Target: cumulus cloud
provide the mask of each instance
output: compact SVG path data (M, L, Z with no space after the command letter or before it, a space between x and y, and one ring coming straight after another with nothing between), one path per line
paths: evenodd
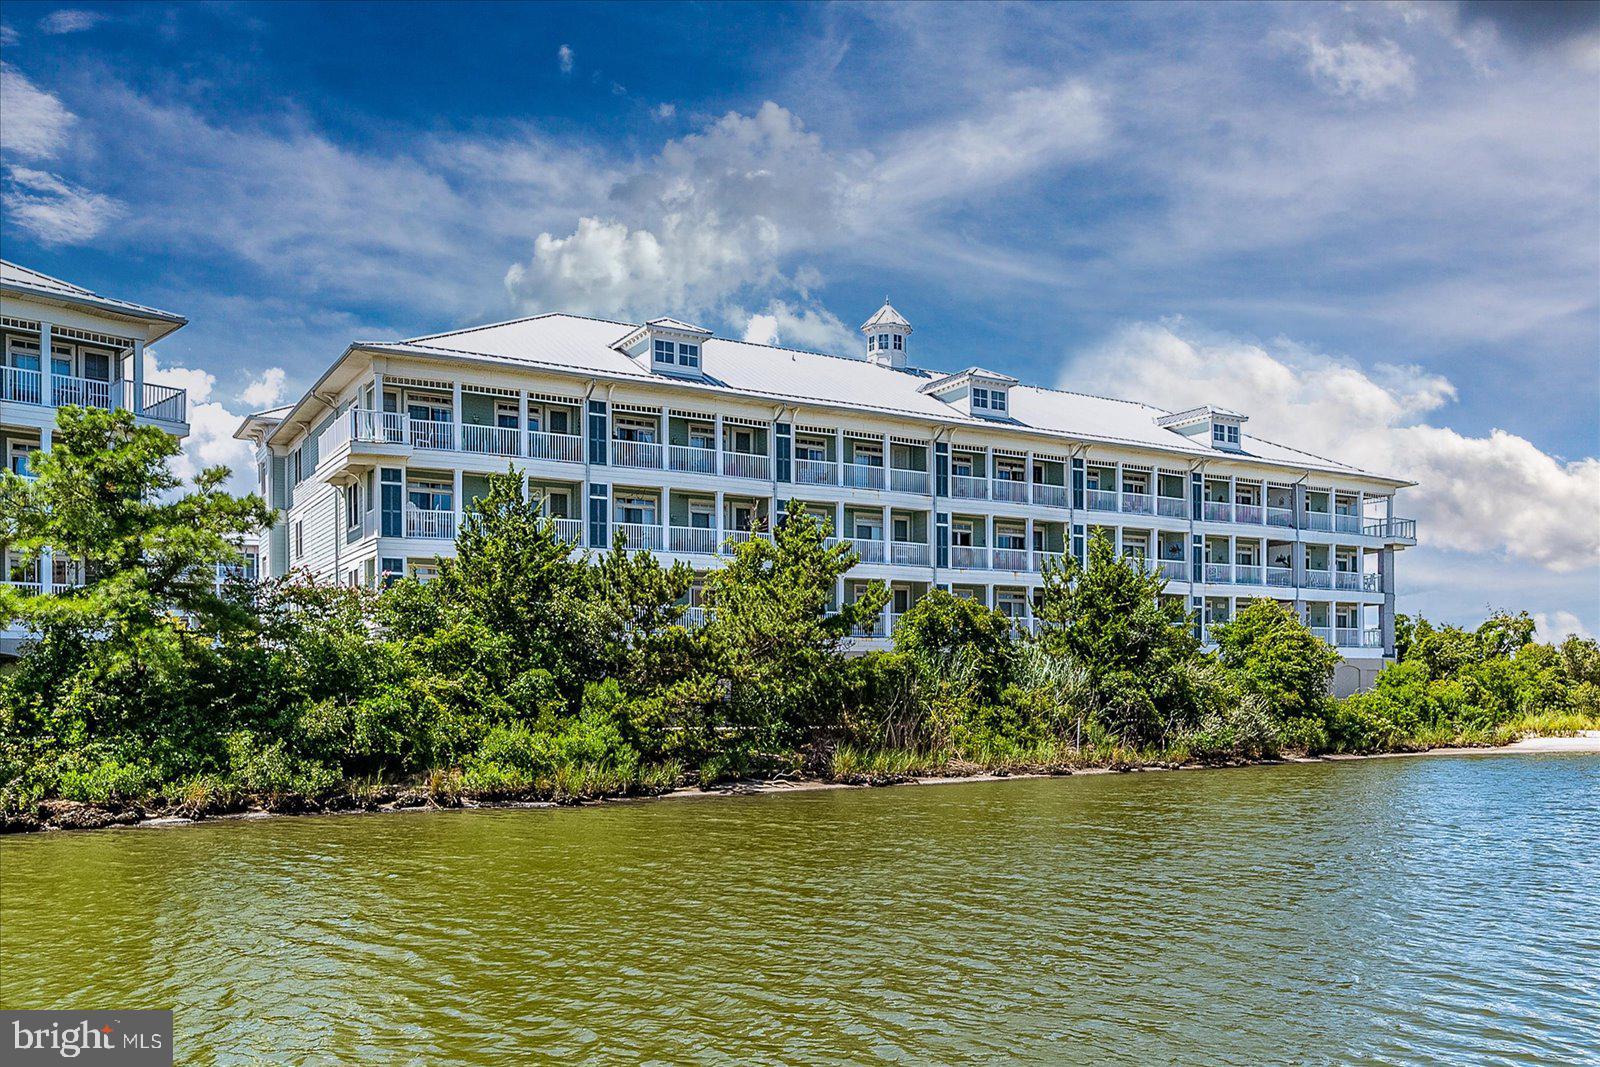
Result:
M558 62L559 68L563 74L569 74L573 71L574 65L574 54L572 49L568 45L563 43L558 49Z
M240 394L240 400L246 405L255 410L267 409L281 402L286 392L286 371L280 367L273 367L267 369L260 377L253 380Z
M676 107L673 103L667 102L663 102L652 109L651 114L654 119L662 122L669 121L676 116Z
M750 342L837 354L851 354L861 349L861 337L830 311L818 305L798 305L782 300L772 300L763 312L750 315L744 328L743 340Z
M153 349L146 352L145 380L186 389L188 419L190 431L172 465L173 472L185 479L191 479L203 469L220 465L230 468L232 475L228 487L232 492L243 493L255 490L251 445L232 438L246 412L231 410L227 404L213 398L216 381L215 376L204 370L179 366L161 366L157 352Z
M1418 486L1402 491L1402 510L1419 518L1419 540L1427 545L1470 552L1492 552L1563 574L1600 564L1600 458L1565 460L1543 452L1525 438L1500 430L1476 437L1423 421L1455 398L1455 388L1446 378L1406 366L1365 367L1280 339L1268 345L1205 333L1180 319L1128 326L1108 343L1075 360L1061 377L1062 386L1146 400L1176 410L1208 402L1243 408L1253 435L1357 465L1369 471L1416 480Z
M1317 83L1335 94L1367 101L1379 100L1391 96L1410 96L1415 90L1414 60L1396 42L1382 38L1371 43L1354 39L1331 45L1324 43L1320 35L1313 33L1301 38L1307 54L1307 69Z
M1577 615L1570 611L1557 610L1552 612L1534 612L1533 617L1536 627L1536 635L1538 640L1545 643L1558 644L1570 636L1576 636L1582 638L1592 638L1592 634Z
M19 166L6 168L3 195L3 202L10 220L46 245L70 245L86 243L103 232L111 221L126 210L116 199L72 183L53 173Z
M85 31L104 21L109 17L103 13L85 10L71 9L63 9L52 13L40 20L39 27L42 32L53 35L66 34Z
M75 118L55 94L40 89L22 73L9 65L0 64L0 129L5 155L29 160L49 158L62 148Z

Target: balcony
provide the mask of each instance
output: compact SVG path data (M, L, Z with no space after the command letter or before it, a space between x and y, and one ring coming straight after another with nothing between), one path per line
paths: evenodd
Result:
M1292 568L1284 567L1268 566L1265 570L1266 585L1270 587L1290 588L1294 586L1293 572Z
M1020 479L995 478L992 482L992 499L1000 501L1009 501L1026 503L1029 499L1027 482Z
M1188 580L1188 566L1185 560L1164 559L1156 562L1158 574L1169 581L1183 582Z
M1047 563L1059 563L1064 556L1063 552L1043 551L1034 551L1034 566L1038 572L1043 573Z
M1333 588L1331 573L1328 569L1308 568L1304 570L1301 583L1302 587L1314 589L1329 589Z
M1187 502L1181 497L1158 496L1156 501L1157 507L1157 514L1163 517L1183 519L1188 517Z
M797 459L793 463L795 484L808 485L838 485L837 465L831 461L807 459Z
M1263 568L1259 565L1253 564L1240 563L1235 565L1234 583L1241 585L1259 586L1264 584Z
M1203 565L1204 582L1212 584L1233 584L1233 565L1224 563L1208 563Z
M111 382L53 373L51 380L53 406L75 405L106 410L131 407L132 381L127 380ZM180 388L144 382L137 412L148 418L170 422L183 422L186 418L186 391ZM43 406L43 380L40 371L13 367L0 368L0 400Z
M462 452L500 456L520 456L522 431L516 427L508 427L472 424L461 424L461 448Z
M1330 627L1312 625L1309 628L1314 636L1329 644L1333 644L1335 640L1335 631Z
M711 474L716 474L716 452L712 447L672 445L667 448L668 465L672 471Z
M1089 510L1116 512L1118 509L1117 495L1114 491L1090 488L1087 492L1087 505Z
M1282 528L1294 528L1293 508L1272 506L1268 505L1265 510L1265 521L1267 526Z
M557 517L552 520L554 525L556 536L561 540L575 545L581 544L583 527L582 521L578 519Z
M645 550L656 552L662 551L664 543L663 532L661 526L635 523L612 523L613 543L619 533L624 539L626 548L634 551Z
M769 457L764 454L748 453L733 451L722 453L722 473L726 476L762 480L771 480L771 467Z
M950 494L952 498L973 499L986 499L988 495L988 481L984 478L967 475L950 475Z
M701 606L690 606L685 608L680 619L680 625L688 629L698 629L704 626L708 618L707 610Z
M408 508L405 514L406 537L454 540L456 527L456 515L454 511L425 510L416 508Z
M1352 512L1335 512L1333 516L1334 531L1348 533L1362 533L1363 525L1362 516Z
M1206 521L1219 522L1233 522L1233 506L1230 502L1208 500L1203 502L1203 517Z
M771 540L771 535L764 531L734 530L725 532L720 549L722 555L733 555L739 545L756 539Z
M1124 514L1149 515L1154 514L1154 498L1148 494L1132 493L1124 492L1122 496L1121 509Z
M611 458L613 466L646 469L663 469L663 448L661 444L653 442L613 439L611 443L612 453Z
M1383 636L1381 628L1374 627L1362 629L1360 647L1367 648L1383 648Z
M882 563L885 559L885 542L881 540L865 538L851 538L848 542L853 551L855 551L861 563Z
M929 566L931 559L930 547L926 543L894 541L890 543L890 562L896 565L913 566Z
M999 570L1024 571L1029 569L1029 554L1027 550L1015 548L995 548L992 552L992 568Z
M842 464L843 484L848 487L870 489L882 489L885 484L884 467L877 465L854 462Z
M1249 503L1236 502L1234 506L1235 512L1234 519L1235 523L1258 525L1262 524L1264 520L1264 510L1261 505Z
M1361 647L1362 631L1358 628L1337 627L1335 631L1335 644L1339 647Z
M1306 511L1302 516L1301 528L1309 531L1332 532L1332 515L1324 511Z
M1336 590L1349 591L1360 591L1363 587L1363 575L1356 571L1336 570L1333 576Z
M925 495L929 494L931 483L927 471L898 468L892 468L890 472L890 487L892 491Z
M456 442L455 422L409 419L409 439L413 447L420 448L454 451Z
M582 438L577 435L559 434L542 431L530 430L527 434L528 458L552 461L577 463L582 462Z
M951 567L958 569L988 569L988 548L980 546L967 546L953 545L950 549Z
M1395 518L1368 522L1362 527L1362 533L1367 536L1377 537L1392 541L1407 541L1414 542L1416 538L1416 520L1412 519Z
M1032 498L1034 503L1046 506L1061 508L1068 508L1068 494L1065 486L1046 483L1034 482L1032 486Z
M710 528L673 526L669 530L669 543L671 551L678 553L715 555L717 546L716 531Z

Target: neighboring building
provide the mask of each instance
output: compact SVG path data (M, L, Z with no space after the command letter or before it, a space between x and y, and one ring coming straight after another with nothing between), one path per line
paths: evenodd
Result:
M0 261L0 446L7 469L28 477L33 453L49 450L60 406L134 409L140 422L158 426L179 439L188 434L185 390L145 380L144 348L185 325L183 316L108 297L12 263ZM29 563L0 548L3 581L45 591L80 580L76 562L46 554L45 559ZM16 632L0 632L0 650L9 649ZM49 348L48 369L42 355Z
M1042 561L1067 551L1083 556L1088 537L1103 529L1125 555L1143 558L1206 626L1228 619L1244 599L1270 596L1291 605L1352 663L1339 687L1349 689L1374 673L1393 644L1394 551L1414 542L1414 523L1393 517L1393 493L1407 483L1247 435L1243 413L1209 405L1174 414L1151 406L1029 386L981 366L942 375L907 365L912 326L887 304L867 322L865 359L815 354L716 338L706 329L664 317L639 326L555 313L402 341L353 343L297 404L246 418L237 436L256 442L262 492L284 515L263 546L263 571L276 576L300 568L320 578L373 586L401 572L427 576L437 555L448 554L466 502L484 492L488 473L519 467L574 545L603 548L621 530L630 544L709 569L739 540L760 535L794 500L849 538L863 561L836 593L847 602L872 578L888 582L893 599L863 646L883 641L899 615L935 584L977 598L1032 627Z

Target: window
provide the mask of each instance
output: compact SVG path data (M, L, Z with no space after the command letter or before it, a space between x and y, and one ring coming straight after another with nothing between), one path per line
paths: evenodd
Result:
M989 410L990 406L990 390L983 387L973 387L971 391L971 405L973 409Z
M619 415L616 420L616 440L646 443L655 443L657 430L655 421Z
M877 467L883 466L883 459L880 445L857 444L854 449L854 457L853 462L858 465Z
M349 485L344 487L345 520L347 529L355 529L361 525L360 490L358 485Z
M292 454L292 471L294 484L297 485L303 480L302 461L302 452L301 447L297 447Z
M678 361L681 366L695 368L699 367L700 357L700 348L699 344L678 343Z
M618 521L625 524L657 526L656 501L645 498L631 498L623 497L616 500L617 517Z
M518 405L514 402L502 402L496 402L495 410L496 425L501 428L509 428L514 429L518 427L519 418Z
M990 391L990 402L991 410L998 412L1005 412L1007 409L1007 394L1005 390L997 389Z
M867 339L868 347L868 351L871 352L876 349L876 337L870 334Z
M381 583L384 588L388 588L403 577L405 563L404 559L386 557L381 560Z
M878 350L887 350L890 345L890 334L878 334Z
M569 422L569 412L563 408L551 407L549 411L549 432L562 435L570 435Z
M83 376L88 379L108 383L111 379L111 357L108 353L85 350L82 355Z
M713 429L709 426L701 424L692 424L688 429L688 438L689 446L698 449L712 449L714 445L714 436Z
M1021 531L996 530L996 548L1020 550L1025 549L1025 534Z
M825 447L818 443L810 441L796 442L795 449L795 459L803 461L816 462L826 462L826 456Z
M1214 443L1236 446L1240 445L1240 428L1237 424L1213 423L1212 430L1212 435Z
M910 529L910 519L902 517L896 517L892 519L894 541L905 543L910 542L911 538Z
M663 364L671 365L675 362L674 357L674 343L669 340L656 339L653 344L654 362Z
M32 454L38 451L38 446L31 443L17 442L12 442L9 459L9 468L13 473L23 477L31 477L30 471Z
M293 555L295 559L300 559L304 553L303 530L303 523L297 519L293 524L292 529L292 537Z
M713 508L709 505L694 504L690 506L689 523L691 529L711 529L713 524Z
M973 528L970 521L959 521L952 524L951 535L951 544L959 547L971 547L973 543Z
M751 454L755 453L753 431L748 429L738 429L733 432L733 450L738 453Z
M900 351L904 349L904 339L902 335L897 334L893 336L893 350Z

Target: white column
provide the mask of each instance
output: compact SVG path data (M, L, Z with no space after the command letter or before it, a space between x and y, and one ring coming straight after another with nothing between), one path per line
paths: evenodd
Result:
M843 442L844 438L841 430L835 429L833 433L834 449L834 467L835 485L843 485ZM836 534L840 532L836 529Z
M985 554L988 566L992 567L994 562L995 534L995 517L991 514L984 517L986 534L985 539ZM988 458L986 453L986 463Z
M1114 555L1119 560L1123 558L1123 528L1120 521L1113 528L1113 533ZM1118 506L1120 511L1120 468L1118 474L1118 488L1117 492L1118 500Z
M723 459L723 438L724 430L722 413L716 411L713 416L714 425L713 432L713 453L714 471L720 474L725 474Z
M453 407L452 442L451 447L456 450L460 450L463 444L461 427L463 422L462 401L462 385L458 378L452 384L452 401Z
M41 320L40 327L40 388L41 403L47 407L55 407L52 366L52 324Z
M721 553L724 539L723 529L724 523L725 494L723 490L714 490L713 540L713 553Z
M1114 466L1116 479L1115 492L1116 509L1118 513L1122 513L1123 465L1121 461L1117 461ZM1117 538L1118 546L1118 556L1121 556L1120 529L1119 525Z
M1229 575L1231 580L1237 576L1237 541L1234 535L1230 534L1228 538L1228 552L1229 556L1228 561L1230 568Z
M663 551L670 549L669 535L670 513L670 490L663 489L658 498L658 523L660 527L659 539Z
M137 414L143 410L143 390L145 375L144 344L143 340L135 340L133 345L132 364L133 378L132 395L129 399L129 408Z
M1028 569L1032 569L1032 563L1035 551L1035 530L1033 518L1030 514L1025 520L1025 560L1029 565ZM1031 460L1028 468L1031 473Z
M53 549L46 545L41 551L38 564L41 587L41 591L46 594L53 593ZM52 427L47 425L40 429L40 452L45 453L50 450L52 442Z
M881 532L883 561L886 565L891 562L890 542L891 538L891 508L886 504L882 509L882 517ZM887 453L885 453L885 461L887 464Z
M463 493L463 472L458 466L453 472L453 498L456 517L456 525L458 532L464 521L465 507ZM339 539L336 537L336 544Z
M1036 503L1032 489L1034 474L1034 453L1029 449L1025 454L1025 465L1024 478L1026 487L1027 499L1030 503ZM1032 551L1032 541L1030 532L1028 547Z

